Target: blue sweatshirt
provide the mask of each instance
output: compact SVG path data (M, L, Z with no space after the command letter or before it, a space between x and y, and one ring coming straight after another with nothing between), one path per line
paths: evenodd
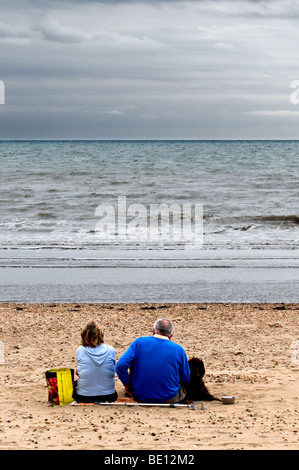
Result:
M141 337L136 339L119 359L116 366L116 371L119 378L126 387L130 382L130 378L128 370L134 364L132 376L133 393L136 398L143 402L165 402L175 397L179 390L181 383L188 383L190 379L190 371L186 354L182 346L170 341L168 338L152 337Z
M84 396L95 396L108 395L115 392L115 351L113 347L103 343L93 348L80 346L76 352L76 356L78 364L77 369L79 378L77 384L77 394Z

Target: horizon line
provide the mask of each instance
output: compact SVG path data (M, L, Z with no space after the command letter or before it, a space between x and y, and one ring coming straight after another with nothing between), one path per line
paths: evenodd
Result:
M234 142L258 142L256 141L265 142L295 142L299 141L299 139L291 138L276 138L278 139L270 138L237 138L233 139L209 138L198 139L192 138L177 138L179 139L163 138L160 139L156 138L127 138L129 139L116 138L49 138L0 138L0 142L167 142Z

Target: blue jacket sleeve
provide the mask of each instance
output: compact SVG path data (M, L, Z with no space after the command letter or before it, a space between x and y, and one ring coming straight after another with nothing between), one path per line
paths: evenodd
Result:
M128 371L128 370L132 365L135 359L136 339L123 354L118 361L116 365L116 372L119 378L123 384L125 386L129 384L130 382L130 377Z
M191 375L191 374L188 362L187 356L184 350L182 350L182 359L180 369L180 376L181 382L186 384L190 381Z

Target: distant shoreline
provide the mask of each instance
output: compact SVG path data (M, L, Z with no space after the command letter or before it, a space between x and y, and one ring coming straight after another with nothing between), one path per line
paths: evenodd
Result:
M0 139L0 142L125 142L188 142L298 142L299 139L241 139L132 139L134 138L126 139L117 138L113 139L112 138L106 139L83 139L85 138L73 139L56 138L50 139L29 139Z

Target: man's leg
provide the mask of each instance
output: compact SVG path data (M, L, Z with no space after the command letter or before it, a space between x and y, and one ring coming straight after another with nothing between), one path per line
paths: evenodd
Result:
M164 403L170 403L170 404L174 403L178 403L184 400L186 396L186 390L184 386L182 385L181 385L177 395L172 399Z

